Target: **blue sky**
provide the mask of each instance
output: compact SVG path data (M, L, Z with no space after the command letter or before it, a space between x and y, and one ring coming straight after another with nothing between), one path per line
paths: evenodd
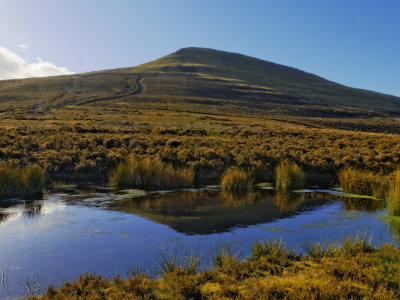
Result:
M6 63L0 63L0 77L3 67L3 77L20 76L32 76L57 73L80 72L138 65L188 46L206 47L236 52L298 68L346 85L373 90L400 96L400 0L337 0L333 1L311 0L248 0L244 1L224 0L146 0L138 1L108 0L0 0L0 58L6 59ZM7 67L13 69L6 74ZM18 64L13 64L18 57Z

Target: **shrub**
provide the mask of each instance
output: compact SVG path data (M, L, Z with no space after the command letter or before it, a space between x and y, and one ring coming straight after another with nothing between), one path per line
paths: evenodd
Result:
M356 194L373 196L379 198L386 198L388 189L388 180L384 176L376 175L369 171L364 170L360 170L350 167L346 167L339 172L338 176L340 184L345 193L349 193Z
M222 190L231 191L238 191L243 190L241 191L251 190L253 186L253 179L252 179L250 174L243 170L239 168L235 167L231 167L224 173L221 179L221 188Z
M397 169L392 175L390 181L390 186L388 200L388 209L390 214L394 216L400 216L400 169Z
M300 166L295 163L288 160L284 160L276 167L275 172L275 183L277 190L284 190L282 191L288 190L295 189L303 187L305 180L305 175Z
M149 189L152 188L166 188L189 187L193 185L194 177L194 171L190 168L174 168L172 165L166 164L158 160L153 160L148 158L144 159L139 159L134 156L130 156L125 163L120 163L110 176L110 185L116 187L140 187Z

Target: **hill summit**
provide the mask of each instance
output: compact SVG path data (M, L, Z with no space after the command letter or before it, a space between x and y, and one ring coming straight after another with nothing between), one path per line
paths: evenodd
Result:
M70 105L98 104L111 106L119 101L141 103L150 103L156 105L205 111L221 107L234 111L246 110L268 113L286 113L296 115L316 116L347 115L394 115L400 112L400 98L375 92L347 87L306 72L293 68L240 54L204 48L183 48L174 53L148 63L133 67L93 72L75 75L0 81L0 108L12 108L26 106L38 111L61 108Z

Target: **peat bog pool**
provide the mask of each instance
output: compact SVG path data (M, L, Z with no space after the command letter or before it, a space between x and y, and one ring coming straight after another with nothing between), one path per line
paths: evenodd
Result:
M306 242L339 242L346 236L360 234L371 235L373 245L377 246L386 242L399 244L400 226L386 221L387 211L378 200L346 197L338 190L306 190L283 195L276 194L267 188L241 195L225 193L211 187L206 189L171 191L148 193L137 190L116 191L100 189L89 192L71 191L46 194L43 200L27 201L4 201L0 203L0 298L4 299L40 293L50 284L58 285L68 280L73 280L85 272L101 274L109 278L117 274L125 277L135 268L156 276L158 271L160 256L184 257L192 253L200 257L200 268L211 267L213 256L222 249L228 249L242 258L249 254L252 244L257 241L282 240L288 248L303 252Z

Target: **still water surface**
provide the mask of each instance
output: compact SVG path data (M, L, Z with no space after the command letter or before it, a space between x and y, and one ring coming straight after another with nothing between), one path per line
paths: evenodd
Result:
M193 253L199 255L202 268L211 267L212 257L221 249L228 248L241 257L248 255L254 242L280 239L290 248L303 252L305 243L320 241L341 241L345 235L371 234L374 246L388 242L398 244L399 228L385 221L387 211L375 200L342 197L340 192L324 190L308 190L288 195L276 195L273 191L260 189L246 195L234 195L220 192L214 188L194 191L163 192L147 194L141 191L131 190L116 193L104 190L83 193L78 191L46 194L43 200L2 202L0 209L0 298L13 298L31 293L39 293L50 284L57 285L68 280L73 280L85 272L96 273L109 277L118 274L125 276L134 268L144 269L147 273L156 276L160 254L184 256Z

